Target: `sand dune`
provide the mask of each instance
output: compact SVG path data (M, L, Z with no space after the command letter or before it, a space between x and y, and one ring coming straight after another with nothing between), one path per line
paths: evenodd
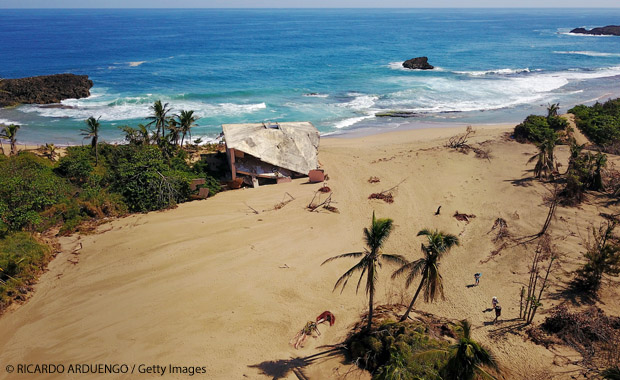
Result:
M484 264L495 247L488 233L497 217L505 218L513 235L521 236L538 232L548 211L540 204L547 191L540 183L531 180L526 161L536 148L504 139L508 126L478 127L473 142L483 142L493 150L490 162L443 148L444 140L465 128L406 131L351 139L335 138L322 140L319 159L327 170L339 214L327 212L308 212L305 208L320 185L298 180L287 184L227 192L207 200L184 204L173 210L132 216L103 225L96 235L62 238L63 251L51 264L48 272L43 276L32 299L0 318L0 350L3 363L117 363L206 367L207 374L194 377L213 379L297 379L293 369L297 366L310 379L336 378L351 369L340 356L320 358L310 365L288 360L325 351L323 346L340 342L367 302L350 287L342 293L332 291L335 280L354 263L346 260L320 265L327 257L363 248L361 233L375 211L378 217L392 217L397 227L384 250L418 259L421 240L414 235L423 227L436 228L459 235L462 243L441 261L447 301L432 304L416 303L419 309L454 319L468 318L474 326L473 336L493 348L509 378L517 378L518 371L546 369L559 373L572 370L559 355L575 355L568 351L554 352L526 341L512 330L518 313L518 295L522 283L527 281L526 264L533 248L511 247ZM565 271L574 269L589 223L599 223L602 203L593 198L591 204L575 208L560 208L552 227L558 249L567 255L561 262ZM296 351L287 344L301 327L324 310L331 310L338 320L334 327L321 326L322 336ZM413 290L403 293L401 283L386 281L393 268L382 267L377 303L408 301ZM490 306L491 297L497 295L503 307L503 324L491 325L492 316L482 311ZM605 289L601 307L610 313L619 314L618 291ZM391 204L367 199L369 194L392 187L402 181ZM557 294L567 276L561 270L554 276L551 294ZM79 240L82 244L77 266L67 262ZM468 223L457 221L452 215L456 211L477 216ZM274 209L288 191L296 199L280 209ZM480 287L468 288L475 272L483 272ZM568 155L566 147L560 147L558 154L565 166ZM547 301L538 319L558 300ZM369 176L379 176L381 183L367 183ZM355 372L353 378L370 378L366 373ZM49 375L35 378L74 378ZM187 375L172 375L165 378L187 378ZM440 204L441 216L433 215ZM125 378L121 374L105 378Z

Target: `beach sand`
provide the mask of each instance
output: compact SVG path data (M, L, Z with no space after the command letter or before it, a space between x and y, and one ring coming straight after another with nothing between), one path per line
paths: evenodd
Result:
M490 254L496 247L489 232L496 218L505 218L514 237L538 233L548 213L542 197L550 192L539 182L530 180L532 166L525 163L537 151L533 145L516 143L505 137L513 126L478 126L471 141L492 149L490 161L444 148L447 138L464 131L465 127L405 131L348 139L322 139L319 158L329 176L328 186L333 190L333 200L340 213L307 211L306 207L321 184L307 184L305 178L291 183L221 193L210 199L183 204L173 210L131 216L101 225L98 234L61 238L63 250L50 265L27 304L17 306L0 318L0 348L2 365L24 363L117 363L206 367L207 373L194 378L223 379L297 379L296 370L310 379L332 379L352 370L347 378L370 379L369 375L347 364L341 356L302 359L330 349L324 346L340 343L368 305L364 293L356 294L354 281L341 293L332 291L336 279L356 262L344 259L321 266L321 262L334 255L363 249L362 229L370 224L372 214L393 218L396 226L385 246L385 252L402 254L411 260L419 258L421 238L415 236L421 228L435 228L458 235L462 243L441 260L446 299L429 305L418 299L418 309L456 320L467 318L473 324L472 336L492 349L504 370L505 379L534 378L546 370L568 376L578 367L567 364L579 355L563 347L551 351L525 340L518 330L519 290L528 280L527 267L535 246L510 246L491 259ZM551 229L563 267L552 275L550 296L535 319L541 321L550 308L561 301L560 293L579 261L589 224L602 222L599 212L618 213L605 208L603 198L590 197L588 203L574 208L559 207ZM376 304L409 302L415 289L404 290L402 282L388 280L394 268L386 264L380 270ZM329 309L337 318L334 327L321 326L322 335L297 351L287 342L309 321ZM599 307L614 315L620 314L619 289L604 287ZM394 192L394 204L368 199L369 194L388 189L404 180ZM485 313L495 295L503 306L502 321L494 326L492 313ZM560 145L556 153L566 169L569 148ZM455 220L454 212L477 215L468 223ZM469 287L477 271L483 273L479 287ZM286 192L296 199L277 210L276 205L286 199ZM75 376L40 375L35 378L79 378ZM370 176L380 177L380 183L367 183ZM188 378L166 373L166 378ZM109 375L105 378L128 378L121 375ZM440 204L441 215L433 215ZM8 375L0 370L0 379Z

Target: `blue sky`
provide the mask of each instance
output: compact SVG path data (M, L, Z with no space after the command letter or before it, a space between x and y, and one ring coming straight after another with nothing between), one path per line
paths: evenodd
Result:
M0 8L289 8L293 7L324 8L376 8L393 7L397 8L424 7L487 7L491 8L504 7L517 7L521 8L534 7L595 7L618 8L620 4L619 0L592 0L585 2L581 0L443 0L435 0L431 2L419 0L0 0Z

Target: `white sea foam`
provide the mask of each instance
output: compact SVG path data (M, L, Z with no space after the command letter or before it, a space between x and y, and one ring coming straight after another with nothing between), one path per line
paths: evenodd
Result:
M128 62L129 66L132 67L137 67L141 65L146 62L148 61L134 61L132 62Z
M559 34L572 36L589 37L616 37L618 36L608 35L596 35L580 33L563 32L559 32Z
M517 69L504 68L502 69L494 69L483 71L454 71L455 74L474 76L499 75L509 75L514 74L527 73L531 72L529 68Z
M372 95L367 95L355 93L349 93L348 96L356 97L349 102L342 103L336 104L340 107L344 107L359 111L366 110L374 106L376 101L379 99L378 96Z
M90 98L84 99L69 99L62 101L63 108L51 108L28 105L20 107L19 111L30 113L36 113L41 116L55 118L68 118L78 120L86 119L91 116L100 117L106 121L114 121L136 119L143 119L151 115L151 106L156 97L152 96L144 96L142 97L131 97L108 99L97 98L94 100ZM211 104L194 101L170 101L162 100L167 102L174 111L194 109L196 115L202 118L212 116L235 116L255 112L266 108L266 103L245 104L223 103Z
M0 125L7 125L7 126L11 124L15 124L23 126L24 125L28 125L20 122L14 121L8 119L0 118Z
M620 57L620 53L594 52L596 51L555 51L552 53L557 54L563 54L578 55L582 55L596 57Z
M369 115L357 117L348 118L335 123L333 127L337 129L341 129L349 127L362 121L366 119L372 118L374 117L374 113Z

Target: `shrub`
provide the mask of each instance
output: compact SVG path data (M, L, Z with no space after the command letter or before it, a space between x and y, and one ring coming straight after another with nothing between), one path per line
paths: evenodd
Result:
M515 127L514 134L515 139L520 142L531 142L540 143L546 140L553 139L557 133L549 123L547 117L535 115L528 115L524 121ZM559 128L563 125L561 121L554 121L554 126ZM558 117L553 117L550 119L554 120L561 119Z
M73 183L77 185L81 185L89 181L91 174L94 170L94 161L89 147L79 147L68 147L66 155L60 159L55 170L58 174L66 178Z
M49 162L43 158L38 157L31 153L23 152L16 156L0 161L0 231L27 229L33 229L42 223L40 213L67 198L70 193L70 187L63 179L55 175Z
M9 304L13 298L23 299L23 295L26 291L26 286L30 285L35 279L37 274L44 265L48 262L51 257L51 252L50 248L34 239L31 234L24 232L11 233L3 239L0 239L0 312Z
M575 117L577 127L593 142L605 148L608 146L615 145L620 139L620 99L615 99L602 103L596 103L592 106L578 105L569 110Z

